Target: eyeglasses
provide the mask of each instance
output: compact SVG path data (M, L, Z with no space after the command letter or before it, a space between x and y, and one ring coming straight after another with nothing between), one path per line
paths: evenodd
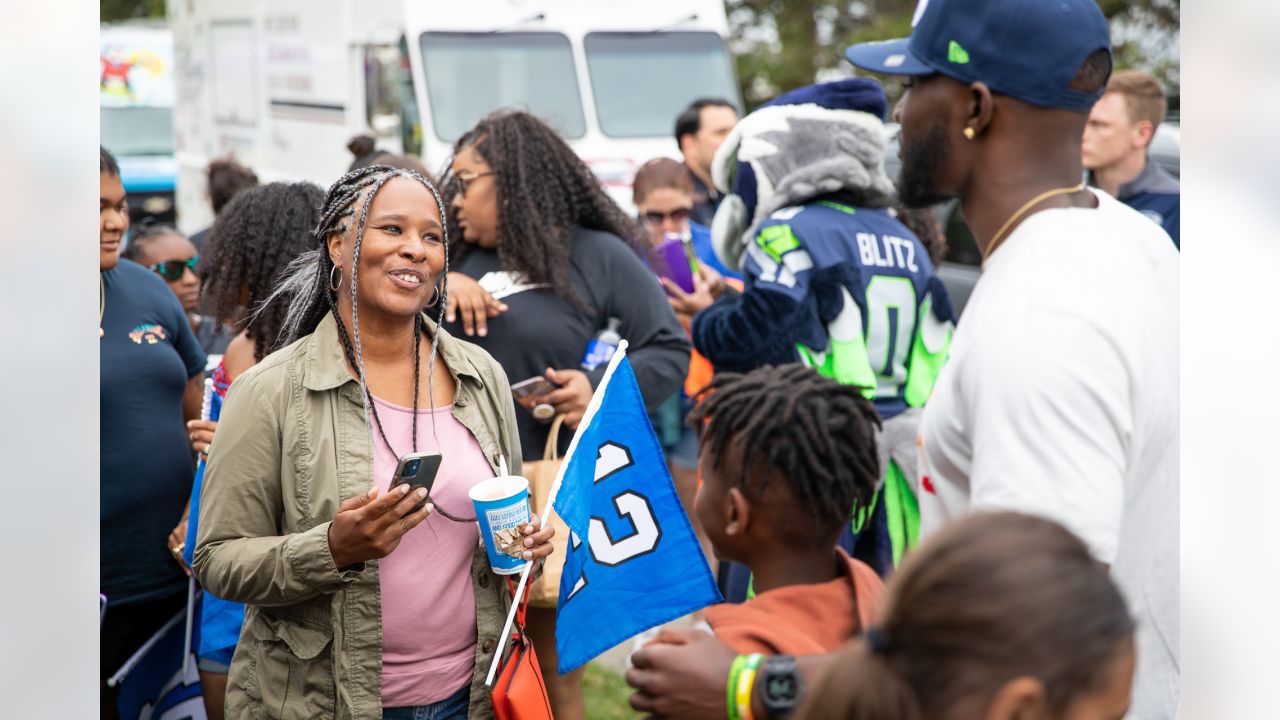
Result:
M469 185L477 179L484 177L496 175L497 171L490 171L469 176L455 175L459 183L461 197L465 198Z
M171 282L176 281L182 277L186 268L189 268L194 274L199 261L199 256L194 256L186 260L179 260L161 261L148 267L166 280Z
M667 213L652 211L643 213L642 218L647 224L654 225L660 225L668 218L678 224L683 223L689 218L690 209L686 208L678 208Z

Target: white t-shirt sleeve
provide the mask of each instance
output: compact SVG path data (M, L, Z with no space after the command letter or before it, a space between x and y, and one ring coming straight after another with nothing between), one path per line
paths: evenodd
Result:
M1129 371L1118 345L1109 339L1105 330L1069 311L1040 308L1031 323L1010 323L986 332L966 359L964 393L972 430L971 509L1012 510L1049 517L1067 527L1083 539L1100 562L1112 563L1116 554L1123 506L1126 459L1132 431Z

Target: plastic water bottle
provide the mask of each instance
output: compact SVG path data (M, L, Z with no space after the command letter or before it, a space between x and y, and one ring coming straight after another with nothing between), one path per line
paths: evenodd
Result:
M609 317L605 328L600 330L588 345L580 365L582 369L589 372L608 362L616 351L622 339L619 331L621 323L620 319L613 317Z

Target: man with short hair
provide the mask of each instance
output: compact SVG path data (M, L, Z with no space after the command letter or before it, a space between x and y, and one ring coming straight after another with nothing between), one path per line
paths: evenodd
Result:
M1084 183L1081 146L1090 112L1108 87L1111 59L1108 24L1094 0L1004 0L931 0L909 40L856 45L846 55L854 66L906 78L908 89L897 109L903 159L899 188L904 205L925 206L956 197L983 257L983 270L919 426L921 538L955 519L979 510L1011 510L1050 517L1080 536L1121 587L1137 620L1137 668L1129 718L1177 718L1179 678L1179 258L1166 233L1135 210Z
M1106 88L1111 68L1109 28L1095 0L931 0L921 3L911 38L852 46L845 55L858 68L905 77L907 90L894 115L901 125L902 170L898 185L903 204L922 207L956 197L985 263L920 423L919 502L922 538L956 518L981 510L1013 510L1052 518L1078 534L1121 587L1137 620L1137 665L1128 717L1137 720L1179 717L1179 257L1163 230L1108 194L1085 187L1081 145L1089 112ZM724 704L732 654L707 637L668 635L635 654L627 680L637 691L631 705L642 712L670 718L708 716ZM756 717L785 717L798 703L799 674L812 681L824 658L767 661L758 672L751 712ZM1047 690L1024 677L1026 716L1048 716Z
M710 225L721 199L712 180L711 167L715 153L738 121L737 108L725 99L703 98L691 103L677 118L675 128L675 137L694 184L694 206L690 214L692 220L706 226Z
M1084 133L1082 150L1084 165L1090 171L1090 183L1113 196L1161 225L1168 233L1176 246L1180 248L1180 190L1178 181L1149 159L1148 149L1158 127L1164 119L1167 107L1164 92L1153 77L1141 71L1129 70L1115 73L1107 85L1106 93L1092 108Z

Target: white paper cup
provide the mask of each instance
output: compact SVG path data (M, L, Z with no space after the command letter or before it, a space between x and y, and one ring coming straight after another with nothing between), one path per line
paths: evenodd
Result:
M528 499L529 484L526 478L518 476L501 476L481 481L468 492L475 507L477 519L492 569L496 574L509 575L520 573L528 562L523 558L524 538L518 527L531 521Z

